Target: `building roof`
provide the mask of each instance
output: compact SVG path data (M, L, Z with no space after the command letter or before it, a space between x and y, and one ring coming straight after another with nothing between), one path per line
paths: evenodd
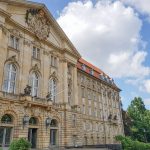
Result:
M100 69L97 67L93 65L84 59L82 58L81 57L78 61L77 68L80 70L84 71L84 72L97 78L116 88L120 91L120 90L116 85L114 82L115 81L111 78L105 73Z

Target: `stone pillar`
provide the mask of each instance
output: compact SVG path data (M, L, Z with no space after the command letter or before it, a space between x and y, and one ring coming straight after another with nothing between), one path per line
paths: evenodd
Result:
M64 95L63 93L64 97L63 95L64 99L64 103L68 103L68 73L67 75L68 70L67 65L67 61L64 60L63 63L62 74L63 72L63 80L64 84L63 85L63 90L62 88Z
M74 103L75 105L79 105L78 96L78 87L77 82L78 84L77 79L77 70L76 65L73 69L73 73L74 79L73 83L74 87Z

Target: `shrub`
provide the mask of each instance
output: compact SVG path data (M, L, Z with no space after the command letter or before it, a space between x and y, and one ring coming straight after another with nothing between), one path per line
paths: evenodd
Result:
M124 150L150 150L150 144L137 141L138 140L132 140L130 137L116 136L116 140L121 142L122 146Z
M31 143L29 143L26 139L22 138L20 138L20 139L12 141L12 144L11 142L9 150L29 150L30 146L31 148Z

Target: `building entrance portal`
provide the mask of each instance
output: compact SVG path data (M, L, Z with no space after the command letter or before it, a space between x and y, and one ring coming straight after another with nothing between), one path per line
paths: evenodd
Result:
M55 129L51 129L50 132L50 143L52 146L56 146L57 144L57 130Z
M29 128L28 133L28 140L31 144L31 148L36 148L37 136L37 129L35 128Z
M9 147L11 140L11 136L12 128L8 127L0 127L0 147Z

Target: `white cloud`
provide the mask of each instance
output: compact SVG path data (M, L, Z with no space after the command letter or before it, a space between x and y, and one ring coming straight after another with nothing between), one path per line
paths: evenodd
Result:
M148 93L150 93L150 79L148 79L144 81L143 84L143 90L147 92Z
M134 11L131 7L125 7L123 3L119 1L112 2L107 0L98 1L95 5L89 0L87 1L82 1L72 2L68 4L60 14L60 16L57 20L60 25L64 30L74 44L82 55L85 58L92 62L103 70L110 75L114 77L138 77L142 75L145 76L150 73L150 68L143 65L143 63L145 60L147 53L143 51L145 44L142 40L140 35L140 31L142 26L142 22ZM141 51L138 51L140 47Z
M144 104L148 106L150 105L150 98L146 98L148 99L144 99Z
M137 11L143 14L149 15L150 17L150 0L120 0L126 4L133 6Z

